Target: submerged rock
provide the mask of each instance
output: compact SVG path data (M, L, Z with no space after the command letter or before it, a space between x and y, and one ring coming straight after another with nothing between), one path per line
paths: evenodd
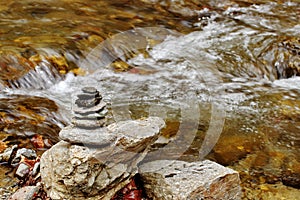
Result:
M16 136L28 138L32 137L38 134L43 136L43 137L51 140L51 142L55 142L59 141L58 134L61 128L62 127L69 123L67 118L63 117L57 104L52 100L43 97L23 95L10 95L6 98L0 98L0 128L2 132Z
M236 200L241 199L241 192L239 176L238 172L228 168L226 168L214 162L206 160L204 161L188 163L183 161L165 160L160 160L146 163L139 167L139 171L148 197L155 200L178 200L187 199L191 200L202 199L217 199Z

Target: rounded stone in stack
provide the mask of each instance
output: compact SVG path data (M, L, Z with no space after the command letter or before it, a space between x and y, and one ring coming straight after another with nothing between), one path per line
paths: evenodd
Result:
M102 97L98 90L97 89L93 87L86 87L82 89L82 93L77 95L77 100L76 98L75 104L73 108L75 115L72 122L75 126L82 128L97 128L102 127L106 125L106 113L107 115L106 103L102 101Z

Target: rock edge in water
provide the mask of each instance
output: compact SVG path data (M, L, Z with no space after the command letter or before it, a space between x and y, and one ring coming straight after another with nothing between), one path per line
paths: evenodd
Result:
M216 199L237 200L241 199L241 192L240 181L238 172L208 160L188 163L189 162L174 160L159 160L143 164L138 168L148 197L154 200L180 200L187 199L191 200L206 199Z

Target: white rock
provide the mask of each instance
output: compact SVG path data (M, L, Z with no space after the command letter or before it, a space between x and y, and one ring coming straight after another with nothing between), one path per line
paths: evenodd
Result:
M164 125L164 121L156 117L149 117L151 118L131 121L118 122L107 127L91 130L80 129L75 127L69 127L60 131L60 137L71 142L62 141L56 144L42 155L40 163L40 174L48 194L53 199L84 200L88 199L93 200L109 200L113 197L115 193L129 183L131 178L137 173L137 164L145 157L148 147L158 138L160 130ZM82 143L90 146L81 146L73 143Z
M182 161L164 160L160 160L143 164L143 165L139 167L139 171L146 190L147 195L155 200L182 200L216 199L237 200L241 199L241 192L239 174L235 171L208 160L190 163Z

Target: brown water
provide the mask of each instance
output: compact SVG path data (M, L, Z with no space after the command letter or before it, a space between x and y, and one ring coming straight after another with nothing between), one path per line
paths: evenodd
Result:
M300 6L298 1L241 0L209 1L169 1L125 0L101 1L85 0L13 1L0 2L0 91L0 138L7 147L16 144L32 148L29 138L36 133L55 141L59 140L58 133L61 128L70 123L73 94L84 86L95 86L101 91L106 101L111 102L110 108L115 120L144 117L150 115L158 115L166 120L167 126L163 131L164 138L178 139L163 148L161 144L153 147L155 151L163 153L149 155L148 159L175 158L186 160L199 160L202 155L239 171L242 180L244 199L299 199L300 171L300 89L300 79L293 76L300 75ZM16 182L6 165L2 165L0 187L8 188ZM106 43L100 43L109 37ZM213 146L213 150L206 155Z

